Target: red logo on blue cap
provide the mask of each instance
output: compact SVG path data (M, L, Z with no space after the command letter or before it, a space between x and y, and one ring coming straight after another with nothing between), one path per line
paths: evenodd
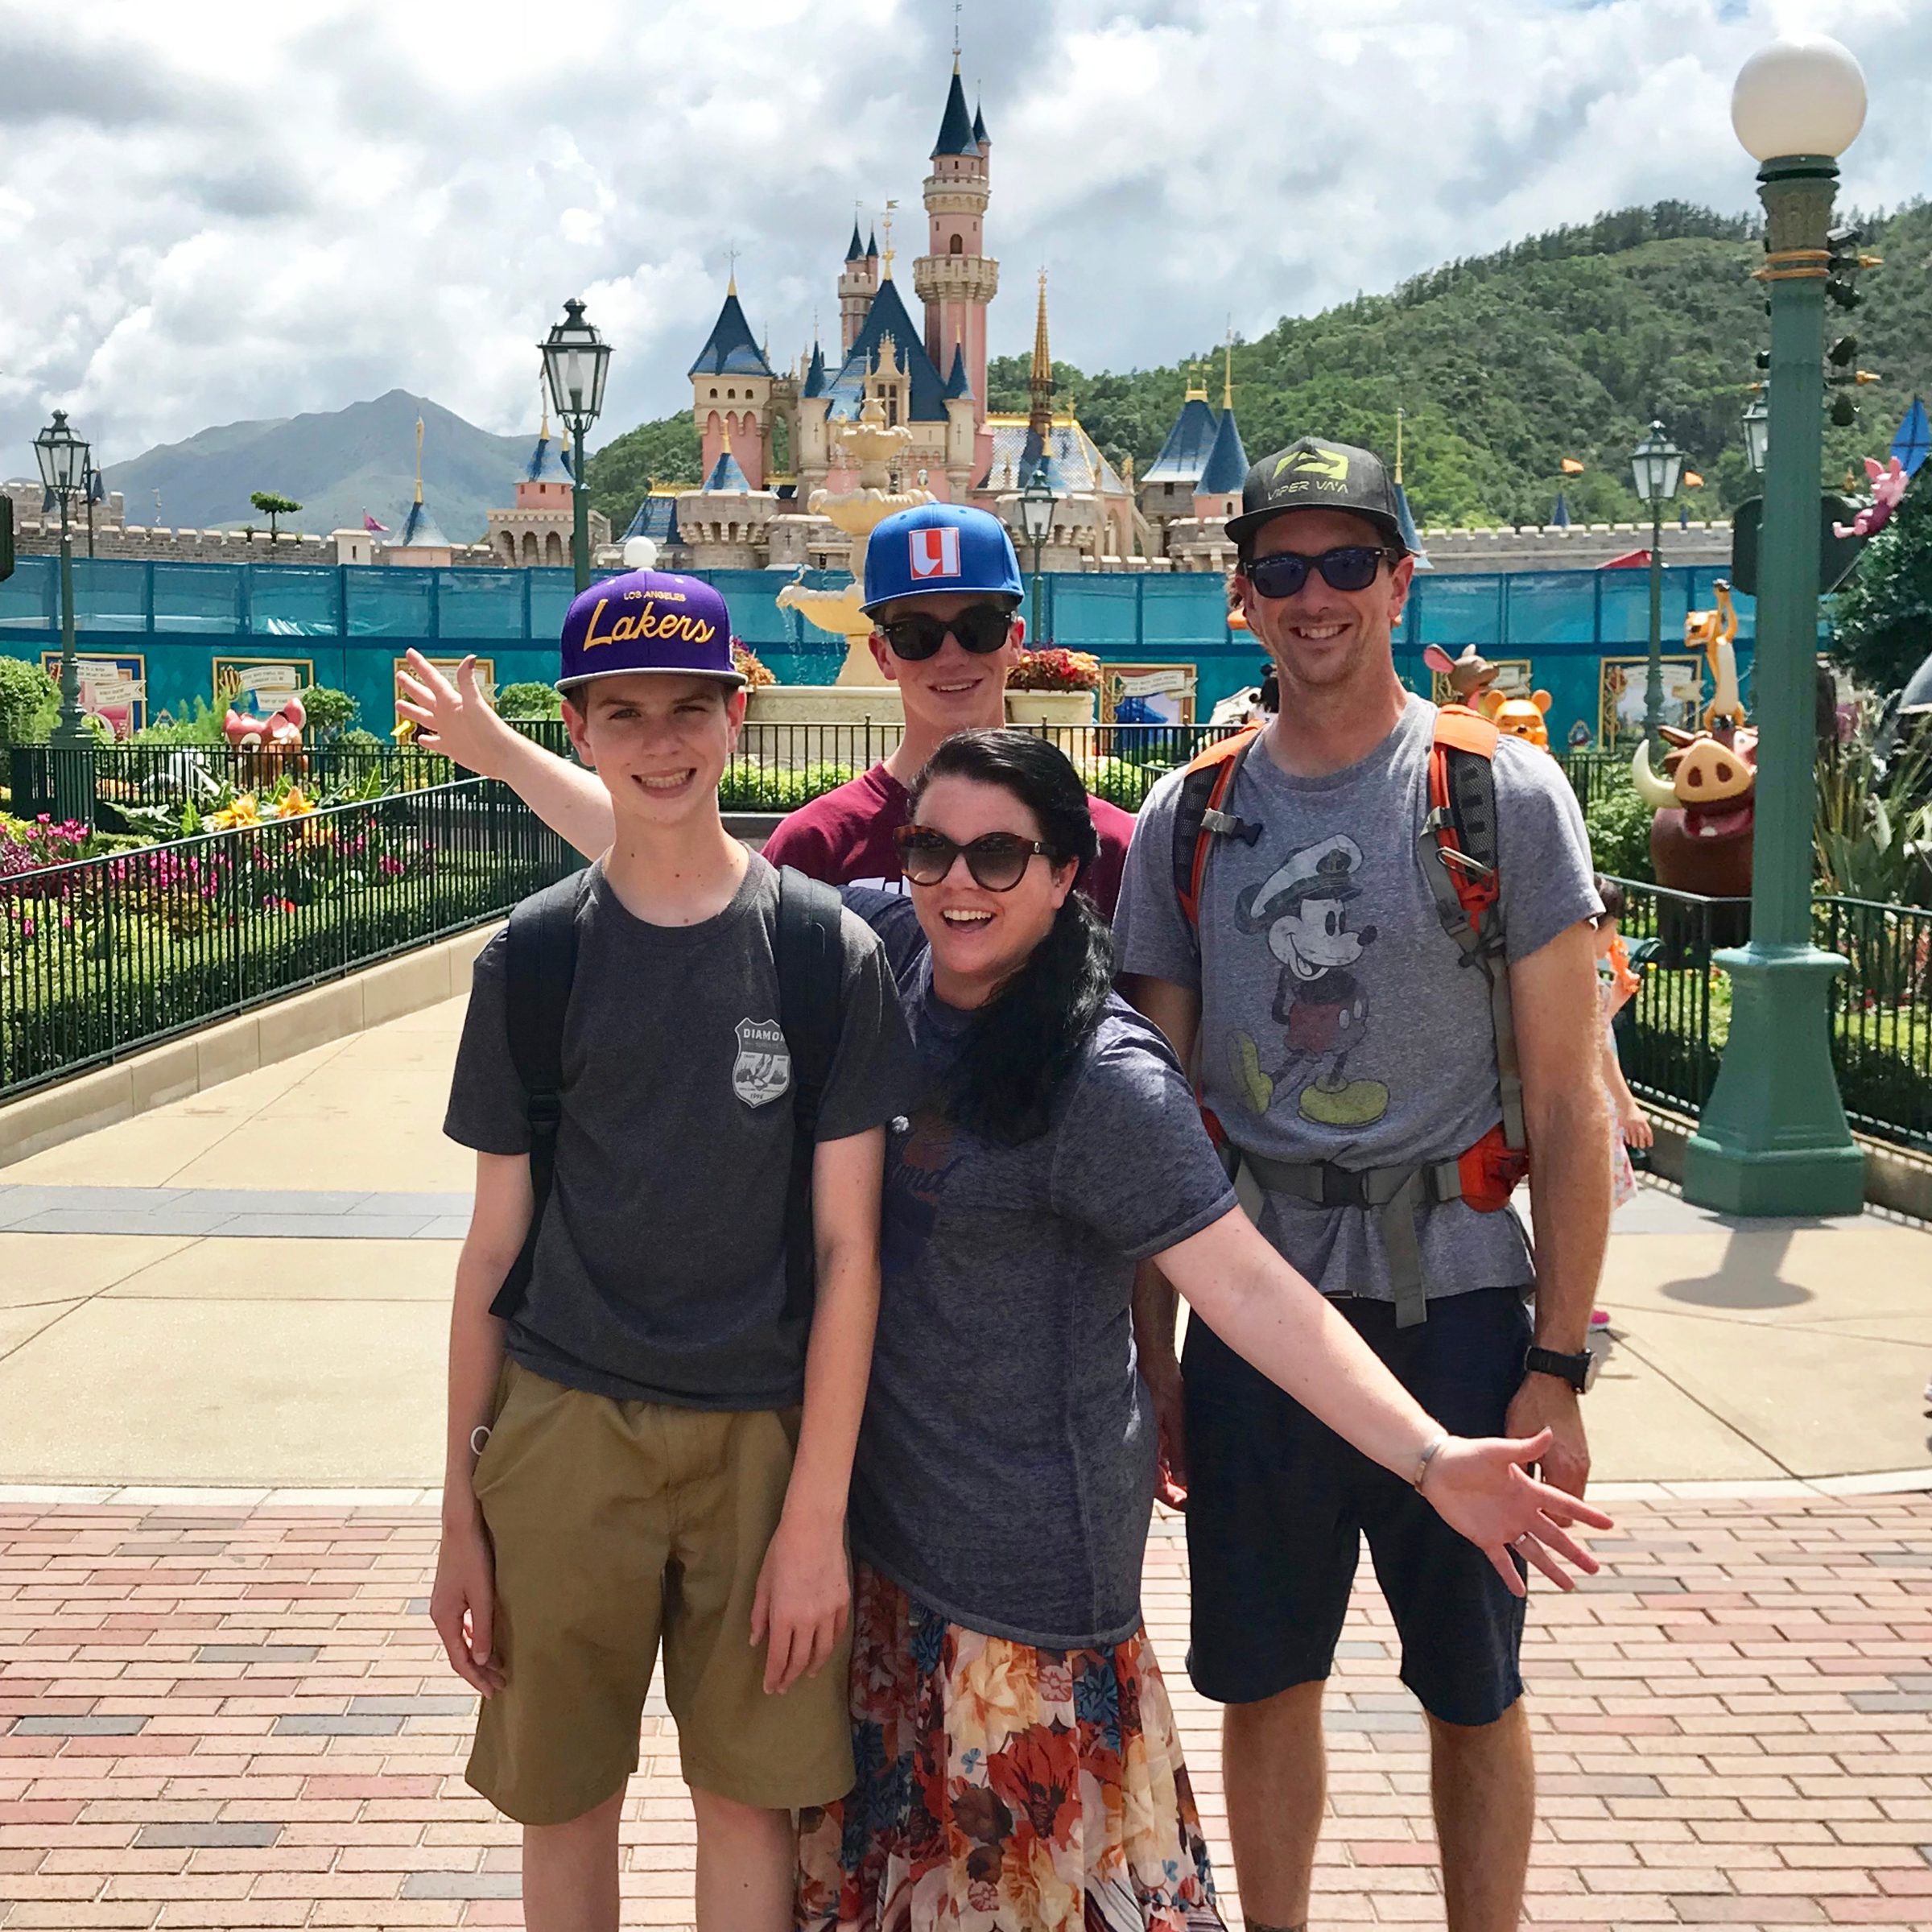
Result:
M960 573L960 531L956 526L943 526L912 529L908 534L911 574L914 580L959 576Z

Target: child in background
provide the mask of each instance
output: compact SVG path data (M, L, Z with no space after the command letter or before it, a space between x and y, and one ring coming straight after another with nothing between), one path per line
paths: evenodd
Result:
M1605 910L1595 925L1602 1025L1601 1063L1604 1081L1611 1103L1613 1210L1633 1198L1637 1188L1628 1149L1651 1147L1653 1139L1652 1125L1634 1099L1622 1071L1612 1026L1615 1016L1637 992L1640 981L1631 968L1620 936L1620 921L1626 908L1625 895L1616 881L1599 875L1595 884ZM1591 1316L1593 1327L1608 1325L1608 1311L1597 1308Z

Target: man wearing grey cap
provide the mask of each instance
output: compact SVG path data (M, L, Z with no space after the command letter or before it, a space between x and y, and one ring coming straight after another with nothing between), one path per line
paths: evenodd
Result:
M1600 910L1580 811L1554 762L1466 712L1441 714L1397 679L1392 644L1414 570L1384 465L1368 451L1307 437L1253 466L1234 520L1239 605L1278 675L1280 712L1217 767L1165 779L1139 815L1117 919L1125 989L1195 1065L1203 1105L1249 1209L1278 1250L1329 1294L1407 1386L1451 1428L1477 1435L1550 1434L1545 1477L1581 1496L1589 1467L1579 1399L1589 1379L1587 1328L1606 1236L1611 1181L1600 1080L1591 921ZM1183 1374L1155 1338L1172 1334L1172 1298L1150 1280L1136 1330L1170 1451L1187 1480L1195 1685L1223 1705L1230 1831L1249 1932L1305 1926L1325 1786L1320 1707L1364 1534L1402 1642L1402 1677L1427 1714L1448 1922L1453 1932L1502 1932L1518 1923L1534 1812L1534 1773L1519 1668L1522 1598L1480 1558L1435 1531L1427 1505L1253 1373L1198 1317L1190 1325ZM1534 1255L1509 1199L1527 1159L1538 1237Z

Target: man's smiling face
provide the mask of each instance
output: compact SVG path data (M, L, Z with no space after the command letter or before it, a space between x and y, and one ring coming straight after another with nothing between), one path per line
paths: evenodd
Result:
M1414 573L1414 559L1405 556L1391 567L1385 562L1373 581L1360 592L1336 590L1312 567L1298 592L1283 599L1261 597L1243 568L1234 580L1249 627L1274 659L1286 686L1311 690L1344 685L1375 657L1387 653ZM1349 512L1311 508L1275 516L1254 533L1251 551L1255 560L1289 551L1311 559L1332 549L1356 546L1386 547L1391 540L1373 521Z

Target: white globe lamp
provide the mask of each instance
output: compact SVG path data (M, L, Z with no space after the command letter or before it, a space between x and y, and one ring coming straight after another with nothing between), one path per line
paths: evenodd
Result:
M1760 49L1746 61L1734 85L1731 110L1734 129L1744 148L1761 163L1798 155L1835 159L1849 147L1861 130L1866 114L1865 78L1856 58L1839 41L1822 35L1799 35L1782 38Z
M648 536L639 536L627 539L623 545L622 555L626 571L649 570L655 567L659 549L655 541Z

